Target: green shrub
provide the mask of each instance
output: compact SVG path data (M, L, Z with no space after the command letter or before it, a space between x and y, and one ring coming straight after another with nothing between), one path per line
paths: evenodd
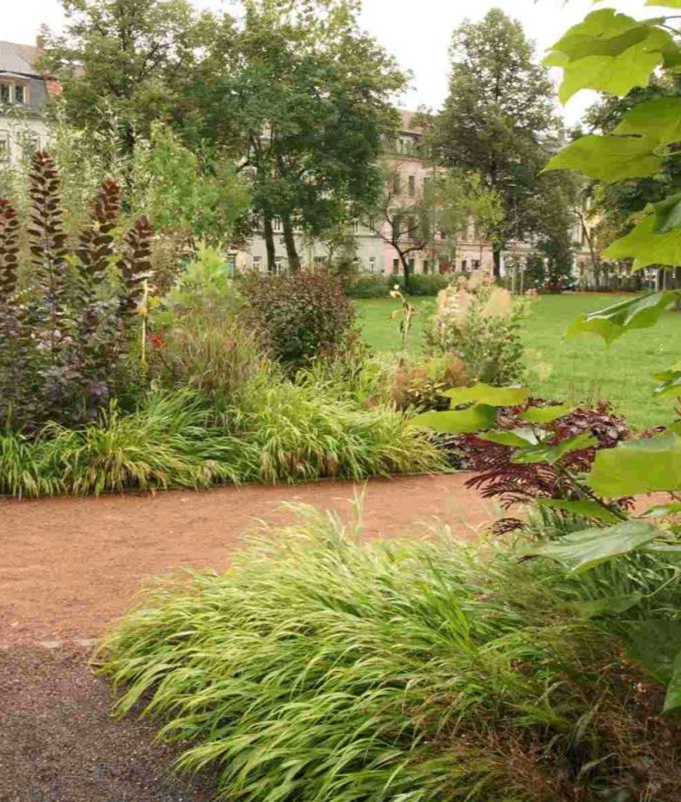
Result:
M374 298L387 297L390 290L397 284L404 293L404 277L399 275L393 275L362 273L353 277L345 284L344 288L347 295L352 298ZM435 296L441 290L448 286L452 279L452 275L442 274L419 274L410 275L410 281L409 296Z
M355 298L379 298L388 297L389 291L392 286L395 282L393 277L383 275L385 274L359 273L344 284L344 290L348 297Z
M497 386L511 385L522 380L525 368L523 363L524 351L519 325L528 312L525 300L514 298L507 290L495 286L484 277L475 276L469 279L463 279L439 293L437 307L434 315L428 322L425 329L426 346L433 352L449 355L461 361L471 383L480 382Z
M409 283L409 296L435 296L452 282L452 275L442 274L423 274L417 273L410 276ZM404 291L404 276L393 276L390 285L399 284L401 291Z
M187 744L179 764L186 769L214 768L220 794L253 802L333 800L339 802L593 802L600 799L634 799L643 788L655 788L656 799L672 801L681 781L671 725L650 718L660 694L622 655L618 642L599 625L575 616L569 605L602 588L564 579L550 564L518 563L511 554L486 552L448 540L356 543L357 527L347 537L335 517L309 511L288 530L265 531L245 556L223 575L197 574L150 588L139 607L118 624L102 645L103 671L123 693L116 706L119 716L139 708L166 721L160 736Z
M297 368L305 365L316 359L333 358L347 352L358 340L354 308L345 295L338 280L326 274L316 274L305 271L295 271L277 276L264 275L253 271L242 280L241 288L246 299L245 316L275 358L285 366Z

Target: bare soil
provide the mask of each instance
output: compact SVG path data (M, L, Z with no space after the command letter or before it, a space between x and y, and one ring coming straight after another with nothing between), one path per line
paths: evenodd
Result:
M304 503L334 509L349 519L353 498L363 487L347 483L328 482L291 488L254 486L218 489L201 493L177 491L149 496L136 495L78 499L65 498L31 501L0 500L0 802L209 802L212 798L210 776L190 781L170 771L175 751L154 741L157 726L146 721L112 719L112 695L106 684L92 674L87 662L92 640L131 604L142 580L184 566L221 570L229 565L230 556L244 541L244 532L255 518L282 524L292 516L280 502ZM374 480L368 483L364 504L365 537L371 538L417 533L437 516L450 526L455 535L467 539L493 518L492 506L464 487L465 475Z

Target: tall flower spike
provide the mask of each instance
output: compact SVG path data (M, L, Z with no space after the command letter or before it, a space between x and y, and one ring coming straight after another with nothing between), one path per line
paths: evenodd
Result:
M121 189L113 179L108 179L102 185L94 205L90 224L81 234L77 253L79 258L82 276L88 284L96 283L100 279L110 262L113 252L113 246L114 238L112 233L116 226L121 206Z
M143 215L136 220L126 237L127 252L124 258L120 260L118 264L125 287L125 292L121 300L122 313L129 315L136 314L144 293L144 280L151 276L151 242L153 235L153 229L147 216Z
M13 294L16 289L19 245L19 238L20 226L16 210L7 200L0 199L0 299L7 298Z

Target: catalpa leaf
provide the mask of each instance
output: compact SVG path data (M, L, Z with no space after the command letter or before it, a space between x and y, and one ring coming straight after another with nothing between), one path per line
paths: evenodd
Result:
M537 407L530 407L518 416L524 421L536 424L548 424L571 413L574 409L565 405L553 405L555 406Z
M556 445L539 444L535 446L530 446L514 454L511 458L511 462L518 464L526 464L543 463L554 464L567 454L576 451L592 447L599 443L589 432L584 432L579 435L565 440Z
M627 112L613 132L617 135L628 136L636 135L644 138L659 145L665 145L681 141L681 97L662 97L640 103Z
M493 431L480 435L480 439L489 442L506 446L518 448L526 448L530 445L536 445L538 441L536 436L532 429L517 429L513 431Z
M638 520L628 520L607 528L591 528L571 534L557 540L551 541L527 553L532 556L545 556L562 563L576 573L583 572L612 559L632 552L656 539L658 531L652 524Z
M674 291L662 291L649 293L614 304L601 310L595 311L579 317L574 321L568 330L566 337L570 339L582 334L592 334L600 336L609 344L630 330L648 328L654 326L662 315L676 300L681 293Z
M626 441L611 449L602 449L597 452L587 483L598 495L605 497L620 497L657 492L673 492L681 489L681 438L673 432L669 431L655 437Z
M591 178L608 182L615 182L631 178L651 176L659 172L663 165L663 159L654 153L656 142L647 138L633 138L610 136L587 135L578 139L566 147L552 158L545 169L549 170L568 169L575 170Z
M646 510L642 517L652 517L656 518L667 517L673 515L681 514L681 502L672 502L672 503L656 505Z
M437 432L446 433L473 433L493 427L496 421L496 408L488 405L478 404L462 410L432 411L420 414L413 419L414 424L430 428Z
M640 663L660 682L666 684L670 682L674 673L677 655L681 647L681 621L652 619L652 620L625 621L619 629L627 644L627 650L631 658Z
M667 691L663 711L665 714L681 707L681 648L675 656L672 671L672 676L667 687Z
M443 394L452 400L452 405L458 405L474 402L498 407L515 406L524 402L529 396L529 389L525 387L493 387L484 383L479 383L470 387L453 388Z
M671 370L656 374L654 376L660 383L653 391L654 395L661 397L681 398L681 369L673 369Z
M635 593L621 596L614 596L574 603L572 606L576 613L587 618L591 618L611 614L622 614L638 604L643 598L642 594Z
M628 234L612 243L603 253L604 258L613 260L629 258L634 258L633 270L638 270L651 265L664 265L675 266L681 263L681 225L679 227L681 195L675 195L653 206L653 211L641 220Z
M677 9L681 9L681 0L646 0L645 4L646 6L667 7Z
M538 499L538 504L543 507L560 510L571 514L593 519L612 524L616 523L621 519L607 508L595 501L589 500Z

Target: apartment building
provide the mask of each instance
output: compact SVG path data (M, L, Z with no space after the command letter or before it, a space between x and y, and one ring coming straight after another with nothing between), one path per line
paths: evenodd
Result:
M42 116L42 107L50 95L58 93L60 88L57 82L42 74L35 66L41 53L39 41L33 46L0 41L0 163L7 165L16 165L26 153L46 146L49 138L49 130Z
M426 165L419 154L423 131L415 124L415 112L401 111L401 127L396 141L390 144L388 157L396 185L395 189L400 206L408 209L411 198L415 202L423 192L425 183L432 179L432 168ZM357 267L360 272L395 274L404 272L399 255L390 242L390 220L367 221L355 220L352 225L352 232L355 239ZM456 244L456 257L454 263L448 265L450 269L468 272L493 270L492 244L479 239L473 220L469 228ZM408 261L413 272L426 273L439 270L443 243L436 231L433 242L418 250L409 250ZM255 236L248 245L247 251L233 256L239 266L265 270L267 265L265 242L261 236ZM297 246L304 265L311 268L324 264L330 254L322 242L307 242L303 237L297 237ZM284 271L288 267L285 247L281 235L275 238L277 268ZM281 233L281 223L275 219L275 234Z

